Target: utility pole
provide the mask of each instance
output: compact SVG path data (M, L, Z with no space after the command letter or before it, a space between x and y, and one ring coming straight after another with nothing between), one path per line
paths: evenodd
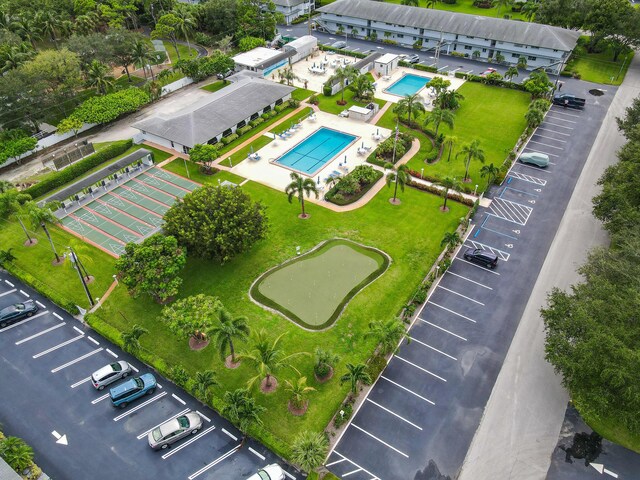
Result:
M70 254L70 259L74 267L78 273L80 279L85 292L90 303L91 307L95 306L95 303L90 292L87 284L83 275L82 270L86 273L84 267L75 253L72 247L68 247Z

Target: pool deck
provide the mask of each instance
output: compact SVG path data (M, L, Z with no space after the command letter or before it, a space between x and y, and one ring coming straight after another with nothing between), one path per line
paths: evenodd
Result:
M375 96L377 98L395 103L401 100L404 97L388 93L387 94L384 90L388 88L401 78L405 73L417 76L422 76L428 78L441 77L451 82L450 90L457 90L466 80L455 78L456 77L427 72L404 67L400 67L385 79L387 77L381 77L376 79L377 86ZM425 89L418 92L422 99L430 103L424 107L431 111L432 105Z

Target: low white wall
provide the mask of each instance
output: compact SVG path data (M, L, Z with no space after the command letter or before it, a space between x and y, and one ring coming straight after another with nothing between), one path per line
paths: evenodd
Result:
M189 77L184 77L163 87L162 88L161 97L195 82Z

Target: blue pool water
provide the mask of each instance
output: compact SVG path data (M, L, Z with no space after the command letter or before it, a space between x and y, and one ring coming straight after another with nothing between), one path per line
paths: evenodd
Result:
M355 140L356 136L327 128L322 127L302 141L279 158L274 162L296 171L312 176L334 158Z
M385 92L399 96L412 95L421 90L432 78L410 74L405 74L404 76L392 84L389 88L385 89Z

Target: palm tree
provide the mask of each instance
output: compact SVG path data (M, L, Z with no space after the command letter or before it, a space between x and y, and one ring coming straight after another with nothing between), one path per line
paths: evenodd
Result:
M230 34L229 36L225 36L220 39L217 44L217 47L221 52L226 54L232 47L232 38L233 38Z
M149 332L139 324L134 324L130 330L121 333L121 339L123 343L123 349L131 353L135 353L141 349L141 345L139 340L142 335Z
M233 339L246 340L249 334L248 319L243 316L233 317L228 310L222 308L218 310L218 318L220 323L209 330L208 333L217 346L219 350L222 359L224 360L227 349L229 349L231 358L231 363L236 365L235 349Z
M349 362L346 366L348 372L340 378L341 383L349 382L351 386L351 393L356 395L358 384L361 382L365 384L369 384L373 381L370 376L366 371L366 367L364 364L360 364L354 365Z
M99 15L95 12L89 12L86 14L80 15L76 17L75 22L75 31L81 34L87 35L95 30L99 22Z
M306 355L302 352L299 352L285 356L280 346L280 342L285 333L280 335L270 342L264 329L255 336L252 349L239 355L239 359L249 361L258 373L247 382L248 388L265 379L265 389L270 389L273 387L272 382L272 378L276 372L283 368L291 366L290 361L294 358L301 355Z
M442 193L444 199L444 203L441 209L444 212L448 211L447 204L449 190L454 189L452 190L457 190L460 188L460 184L458 180L448 176L443 177L438 183L439 186L443 187Z
M426 0L425 4L426 8L434 8L437 1L438 0Z
M0 194L3 194L15 188L14 184L11 182L6 180L0 179Z
M5 437L0 443L0 455L16 472L21 472L28 468L32 464L34 454L32 448L23 440L17 437Z
M523 55L521 55L518 59L517 68L522 69L526 69L527 65L527 57Z
M328 80L329 84L332 84L337 81L340 85L341 91L341 99L340 104L343 105L347 102L344 101L344 94L345 84L353 79L358 73L352 65L346 65L348 66L340 67L336 68L335 73Z
M449 150L447 161L449 162L452 153L452 149L457 145L458 139L456 136L448 135L446 136L445 136L443 140L443 144L444 148L448 148Z
M246 436L247 429L254 423L261 426L262 422L259 415L267 409L257 404L247 389L237 389L234 391L226 391L223 396L224 406L222 409L222 414L238 427L244 436L243 441Z
M55 264L57 265L62 263L51 237L47 224L58 224L59 220L48 207L39 207L34 201L28 201L24 206L27 213L30 219L32 227L36 231L38 227L42 228L50 244L52 250L55 256Z
M153 55L150 47L148 43L141 39L138 39L132 44L131 49L131 55L134 65L142 65L143 71L146 79L147 78L146 67L148 63L156 58ZM151 65L149 68L152 79L153 81L153 73Z
M480 170L481 177L488 177L487 182L487 188L493 182L499 173L499 168L492 163L488 165L484 165Z
M394 192L393 197L391 200L391 204L396 204L400 203L397 199L397 195L398 185L404 193L404 186L408 183L410 179L409 170L407 165L399 165L396 169L392 163L386 163L384 168L392 170L387 174L386 179L387 186L390 187L391 183L395 182Z
M467 183L470 179L468 174L471 160L476 159L484 163L485 158L484 151L480 147L480 143L478 139L476 139L471 142L463 146L456 156L463 155L465 158L465 175L463 181Z
M527 21L531 22L535 16L537 12L539 7L539 3L534 0L528 0L524 5L521 10L521 12Z
M98 92L103 95L106 94L109 88L113 87L114 81L114 77L110 75L110 68L106 65L97 60L93 60L89 65L86 72L87 85L97 88Z
M461 100L464 100L464 96L456 90L445 90L435 99L434 104L436 106L445 109L454 110L458 108Z
M315 354L314 374L320 379L324 379L329 375L335 364L339 361L340 357L336 354L328 350L324 350L320 347L316 347Z
M316 199L320 197L315 182L310 178L304 178L296 173L291 171L290 177L293 181L285 188L285 192L288 196L288 200L291 204L294 196L297 196L298 200L301 204L302 212L300 218L307 219L309 216L305 211L304 196L310 197L311 193L315 194Z
M419 0L402 0L401 3L403 5L419 7Z
M433 123L435 127L435 138L437 141L439 127L441 123L444 123L453 129L455 116L453 112L447 109L438 107L434 107L431 112L429 112L425 118L424 123L425 127L426 126L431 123Z
M440 246L444 247L446 246L449 250L454 248L461 243L462 243L462 239L457 231L452 232L445 232L442 240Z
M308 431L304 431L296 436L292 445L292 458L294 462L307 472L311 472L322 465L327 453L329 445L328 440L325 434Z
M287 85L291 86L292 85L294 80L300 80L300 79L294 72L291 66L287 67L289 68L285 68L279 71L278 73L280 80L282 80L286 81Z
M215 372L211 370L207 370L202 372L197 371L193 380L192 391L197 397L207 402L209 401L211 392L210 393L210 388L219 384L215 378Z
M373 94L375 90L371 77L367 74L361 74L357 73L353 78L348 88L354 92L354 96L356 99L363 100L370 98Z
M507 7L513 4L513 0L493 0L493 6L498 8L497 9L496 17L498 17L501 9L503 7Z
M180 34L187 42L189 50L190 52L191 48L189 38L192 32L196 29L197 25L196 20L191 11L191 5L184 4L178 3L172 12L180 21L178 24L178 29Z
M359 30L356 28L352 28L350 33L354 39L355 38L356 38L359 33Z
M59 28L61 24L61 20L59 16L51 11L47 10L41 10L35 13L35 17L39 25L39 29L44 34L48 34L50 38L54 43L56 50L58 47L56 35Z
M388 320L377 320L369 323L369 331L365 333L365 337L372 337L377 340L381 348L382 353L385 355L394 350L395 350L400 340L404 338L407 339L407 343L410 343L411 339L402 321L398 318L392 318Z
M2 60L2 65L0 65L0 72L3 73L19 67L31 58L35 52L28 47L29 44L23 43L19 46L12 46L0 57Z
M295 409L300 410L304 409L306 411L307 404L308 402L307 397L310 392L316 391L316 389L307 385L307 378L304 376L299 376L295 383L285 379L286 389L290 394L290 403Z
M22 27L20 31L20 36L25 40L31 43L34 50L37 50L36 45L36 40L41 40L43 34L37 19L36 17L25 19L22 23Z
M504 77L510 82L511 82L513 77L515 77L519 76L519 72L518 68L514 66L510 66L505 73Z
M404 98L399 101L394 108L393 112L400 116L401 115L407 113L407 124L411 127L411 116L417 117L419 113L425 113L425 108L421 101L421 97L417 93L412 95L407 94Z
M481 56L481 52L478 50L474 50L472 53L472 57L475 61L476 60Z
M543 112L537 108L530 108L524 115L530 128L534 128L541 124L544 119L544 112Z

